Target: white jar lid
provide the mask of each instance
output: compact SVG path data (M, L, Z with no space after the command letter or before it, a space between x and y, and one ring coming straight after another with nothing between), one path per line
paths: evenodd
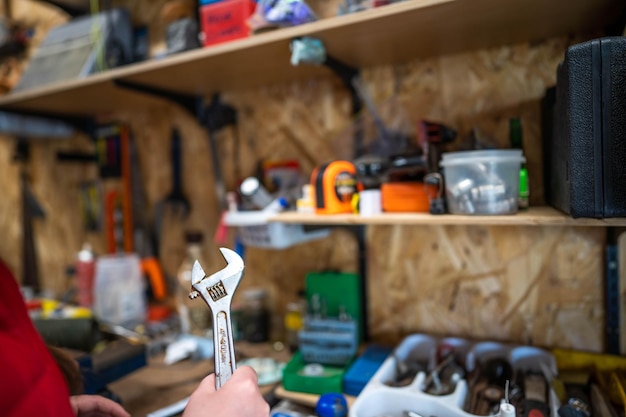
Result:
M516 149L497 149L492 150L476 150L462 151L443 153L440 166L463 165L474 163L486 163L509 162L514 162L521 163L526 161L526 160L522 153L522 150Z

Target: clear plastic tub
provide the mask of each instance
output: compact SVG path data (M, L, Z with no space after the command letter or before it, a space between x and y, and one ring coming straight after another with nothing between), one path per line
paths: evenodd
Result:
M476 151L462 151L443 154L440 165L443 169L447 202L449 212L455 214L480 215L490 215L513 214L518 211L519 181L519 174L521 165L525 160L521 150L478 150Z

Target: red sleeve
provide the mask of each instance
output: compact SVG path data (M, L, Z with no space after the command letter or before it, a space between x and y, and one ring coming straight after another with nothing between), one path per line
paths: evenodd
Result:
M30 319L16 281L8 268L0 260L0 367L2 375L0 377L0 409L5 417L74 417L69 400L69 392L62 374Z

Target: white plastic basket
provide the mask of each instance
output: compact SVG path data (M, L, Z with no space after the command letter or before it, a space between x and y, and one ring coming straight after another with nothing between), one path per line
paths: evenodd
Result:
M227 213L224 219L225 224L232 227L238 227L238 235L243 244L247 246L277 249L282 249L313 240L327 237L330 233L330 229L322 229L311 231L305 231L303 225L277 222L270 222L267 220L277 214L271 211L232 211Z

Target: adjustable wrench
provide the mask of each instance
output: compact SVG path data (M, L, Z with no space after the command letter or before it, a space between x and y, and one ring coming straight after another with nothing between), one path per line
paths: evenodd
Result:
M223 269L208 277L197 260L194 264L192 271L192 287L194 291L190 292L189 297L193 299L201 296L209 307L213 315L213 325L214 357L216 380L216 390L224 385L236 369L235 356L230 312L232 297L241 280L244 270L244 263L241 257L235 252L226 248L220 248L221 253L227 262L227 266Z

